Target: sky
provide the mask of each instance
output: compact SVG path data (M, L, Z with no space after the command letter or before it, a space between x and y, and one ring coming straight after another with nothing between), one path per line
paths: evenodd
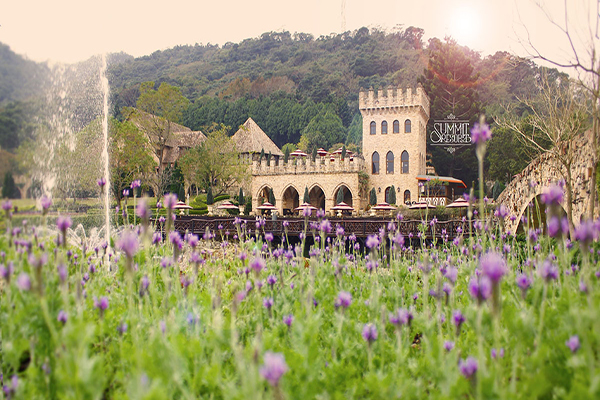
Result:
M6 0L0 6L0 42L9 45L13 51L35 61L44 61L73 63L101 53L122 51L137 57L178 45L237 42L271 31L308 32L316 37L349 30L353 31L363 26L391 30L415 26L425 29L425 38L452 36L460 43L480 52L484 56L500 51L506 51L526 57L530 52L523 44L529 34L531 41L545 55L557 60L569 60L572 54L565 36L553 25L534 1L541 2L544 10L559 23L564 25L564 10L567 3L570 26L575 30L576 46L586 42L591 33L581 28L590 26L596 32L597 0L406 0L226 0L171 0L106 0L93 2L88 0Z

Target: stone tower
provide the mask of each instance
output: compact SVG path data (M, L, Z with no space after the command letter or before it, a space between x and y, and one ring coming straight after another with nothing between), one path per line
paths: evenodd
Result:
M410 87L404 91L400 88L389 87L385 90L378 90L377 95L372 88L368 91L361 91L359 95L359 108L363 118L363 152L369 176L369 191L373 186L377 193L378 202L387 201L392 184L396 190L396 204L403 204L408 201L417 201L418 195L418 186L417 175L424 175L426 171L426 128L430 113L430 101L423 88L419 85L414 92Z

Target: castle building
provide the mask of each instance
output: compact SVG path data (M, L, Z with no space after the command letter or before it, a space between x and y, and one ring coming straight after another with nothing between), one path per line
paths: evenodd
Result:
M376 95L374 90L361 91L359 97L359 108L363 118L363 157L341 158L340 154L320 156L314 161L307 157L267 165L266 161L253 160L251 190L254 210L267 199L269 192L273 191L279 213L288 214L299 205L301 196L308 190L311 205L329 211L337 204L338 192L342 190L343 201L358 211L366 209L369 189L375 188L378 201L389 201L392 187L396 190L396 204L415 202L419 196L419 177L426 174L426 126L429 119L430 102L421 85L414 90L390 87L386 90L379 90ZM360 178L366 174L369 182Z
M374 187L376 191L378 200L389 202L391 187L395 187L397 203L409 203L417 200L419 188L417 176L426 174L426 128L430 113L430 101L423 88L419 85L415 92L410 87L404 91L400 88L388 87L386 91L380 90L375 94L374 90L361 91L359 95L359 109L363 118L363 152L366 162L370 188Z

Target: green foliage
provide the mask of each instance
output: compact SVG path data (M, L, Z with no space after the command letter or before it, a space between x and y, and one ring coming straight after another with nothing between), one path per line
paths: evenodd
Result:
M259 159L259 163L262 163L262 161L265 155L264 148L262 148L260 154Z
M310 199L309 192L307 187L305 187L305 189L303 197L303 203L310 203Z
M272 155L270 151L269 152L266 157L266 162L267 166L270 166L271 158Z
M345 142L346 145L355 145L358 149L362 148L362 141L363 125L362 114L356 114L353 119L348 129L348 133Z
M9 171L7 171L4 176L2 188L2 197L8 199L20 198L20 193L15 183L12 173Z
M243 192L243 190L240 186L238 198L238 202L240 205L244 205L245 204L245 200Z
M492 197L495 201L496 200L505 188L505 185L502 183L496 180L492 188Z
M372 188L369 194L369 204L372 206L377 204L377 194L375 188Z
M0 106L13 101L21 101L42 95L42 89L49 74L49 70L47 65L43 63L36 63L21 56L16 54L7 45L0 43L0 78Z
M338 191L336 200L336 204L342 203L344 200L344 189L342 186Z
M341 160L344 160L346 156L346 147L344 144L342 147L341 158Z
M312 162L315 162L316 161L317 153L317 148L316 146L312 148L311 158Z
M290 154L290 150L289 146L283 146L285 147L284 154L284 160L283 160L285 164L287 164L289 159Z
M269 194L268 192L269 201L272 205L276 205L276 201L272 188L269 188Z
M388 203L391 204L396 204L396 190L394 185L392 185L390 189Z
M206 203L207 205L211 205L214 204L214 199L212 191L212 187L210 185L207 190Z
M314 149L319 147L330 148L334 143L338 143L345 140L346 134L342 121L334 112L327 110L323 110L313 118L302 132L302 136L306 141L308 149Z

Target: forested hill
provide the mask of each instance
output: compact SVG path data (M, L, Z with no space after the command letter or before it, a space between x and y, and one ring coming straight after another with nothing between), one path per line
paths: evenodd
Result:
M474 122L480 113L500 108L499 104L516 100L517 96L536 93L538 80L542 69L530 61L502 52L483 58L477 53L449 39L432 39L425 43L422 29L411 27L392 32L363 28L352 32L316 38L305 33L271 32L235 44L179 46L137 58L121 54L111 56L108 74L112 94L111 101L113 114L118 117L123 106L136 106L140 84L147 81L178 86L191 103L179 122L194 130L205 130L214 123L230 126L232 134L249 116L281 147L288 142L304 148L333 146L341 142L361 146L362 121L358 109L358 94L360 89L394 86L414 87L419 83L423 85L431 100L431 120L443 118L451 112ZM0 120L6 113L6 100L22 100L35 93L37 71L44 71L47 67L24 59L11 52L6 46L0 45ZM473 149L467 148L451 155L438 148L431 148L433 164L440 175L453 175L469 183L476 178L476 163ZM516 140L508 133L499 131L489 150L490 178L506 180L527 164L527 157L508 165L505 152L515 154ZM0 132L0 148L9 149L11 131ZM556 70L549 72L556 77L560 74ZM503 143L515 143L507 147Z

